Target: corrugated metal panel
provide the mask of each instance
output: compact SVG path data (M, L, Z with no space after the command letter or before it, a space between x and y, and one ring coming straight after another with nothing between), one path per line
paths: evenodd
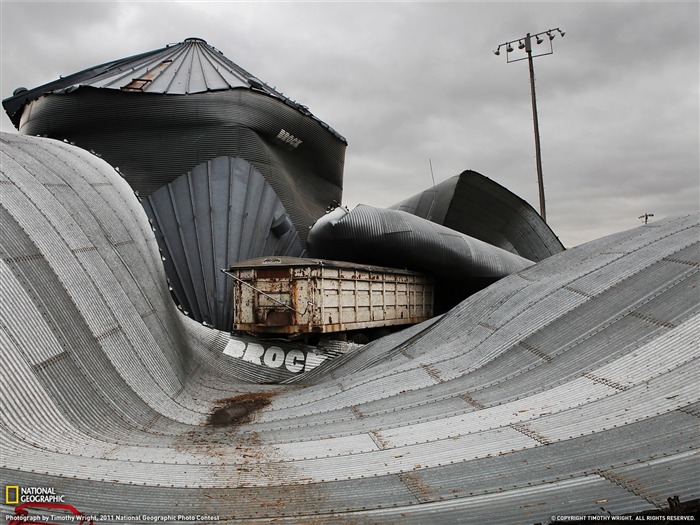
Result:
M511 453L413 472L415 479L429 489L429 493L434 499L462 497L493 493L498 490L520 488L542 483L552 483L595 473L599 470L611 470L628 465L637 465L642 462L637 458L651 456L663 448L674 454L677 449L688 449L693 443L690 421L680 425L679 418L671 413L632 426L626 429L618 428L580 438L529 448ZM631 448L626 438L631 429L636 431L635 446Z
M39 441L51 440L52 444L63 441L62 436L71 432L71 426L63 419L47 392L35 376L30 365L22 359L19 346L23 342L14 340L5 330L4 325L0 330L0 342L3 352L4 366L0 368L0 398L2 409L2 418L0 422L0 446L2 450L0 457L3 466L15 465L13 448L16 442L27 441L30 437L36 440L38 435L52 436ZM27 408L27 394L37 402L37 406ZM16 384L17 378L22 378L22 389L17 388ZM16 423L22 421L21 426Z
M221 522L348 523L354 521L384 523L537 523L554 515L622 513L666 508L668 496L697 497L698 348L697 256L699 216L672 218L557 254L474 295L439 319L348 353L287 385L257 384L277 379L253 364L223 353L230 337L180 315L171 303L150 225L127 185L106 163L63 142L3 135L0 205L4 228L0 234L1 292L12 300L0 302L0 346L4 363L0 370L0 474L12 484L53 487L85 513L150 516L179 512L217 513ZM240 410L241 395L270 401L227 426L205 424L215 408L231 403ZM18 161L19 151L42 160L38 179ZM2 515L13 514L12 506L0 505ZM19 311L27 321L12 324ZM46 343L46 351L30 347Z
M402 344L440 319L439 315L432 319L420 324L386 336L365 346L361 349L337 358L325 365L322 370L316 370L309 373L307 378L298 378L298 381L308 382L314 382L317 376L322 375L334 378L336 373L343 375L348 375L382 363L399 360L404 361L408 359L404 352L400 352Z
M553 516L609 516L608 512L618 513L634 507L644 510L654 509L651 504L608 481L596 476L588 476L579 479L560 481L513 490L499 489L498 493L464 498L446 498L442 501L433 501L416 506L418 508L387 509L359 514L358 519L373 520L378 523L396 523L421 525L427 523L483 523L509 525L515 523L548 523ZM314 523L333 523L332 517Z
M407 425L380 432L381 440L392 446L404 446L418 441L422 442L456 437L460 435L474 433L521 423L547 415L570 409L610 395L615 391L604 385L589 386L584 378L560 387L551 389L544 393L535 395L522 399L452 417L444 415L439 420ZM582 384L588 388L582 388Z
M20 127L19 122L26 105L47 94L70 94L80 86L119 90L130 93L172 94L180 95L236 89L254 90L280 100L304 115L310 116L343 142L343 137L312 115L306 106L293 101L274 88L254 76L227 58L218 50L199 38L189 38L182 42L151 51L117 60L83 70L30 90L25 90L3 100L3 105L16 127Z
M539 261L562 251L564 247L549 227L529 204L492 180L474 171L468 170L394 205L389 208L404 211L431 221L516 254L533 261Z
M571 411L544 416L537 421L529 423L530 428L550 441L564 440L601 431L618 426L622 426L680 408L696 401L698 397L697 380L699 371L698 360L629 388L605 399L597 400Z
M669 495L678 496L681 501L694 500L700 498L700 476L698 476L698 463L697 452L687 451L682 453L645 462L606 471L609 477L613 479L630 490L638 492L642 496L660 506L666 506ZM679 483L679 479L685 482Z
M345 348L334 350L328 350L322 346L312 346L296 341L292 342L279 338L258 338L237 333L228 337L226 343L218 345L221 349L216 359L210 360L208 364L235 374L242 379L257 383L283 383L297 377L304 377L310 371L332 359L340 353L348 352L358 345L338 342L338 347L342 344Z
M251 164L240 158L217 157L201 165L151 194L144 202L144 207L155 228L164 259L164 264L174 295L184 311L196 320L223 330L230 330L232 321L231 280L220 271L235 262L265 255L301 255L303 251L302 242L288 219L287 213L274 191L264 178ZM283 234L272 229L277 220L287 220L289 226Z
M110 242L103 242L114 232L113 238L122 238L124 214L129 208L118 210L119 214L97 220L103 226L97 230L93 228L94 218L110 209L94 198L90 184L75 178L75 166L80 166L83 159L93 157L86 152L75 151L72 158L65 154L65 146L54 141L42 141L40 147L34 147L34 153L42 162L45 170L70 181L73 193L61 193L62 202L57 200L46 186L24 176L22 171L12 172L13 165L4 159L3 166L4 172L18 175L12 181L20 186L4 186L3 205L21 226L26 236L31 231L31 237L42 257L34 262L30 260L22 264L21 272L28 272L25 286L38 286L43 294L34 294L36 303L49 319L54 319L55 333L62 334L64 348L80 353L108 339L107 335L127 328L134 320L133 314L141 320L132 302L122 302L119 280L109 280L114 274L98 255L109 258L115 249ZM14 152L30 147L25 138L13 137L7 140L2 152ZM75 203L81 201L93 206L89 220L84 218L78 222L70 212L79 208ZM133 360L126 358L124 362L124 377L134 377ZM138 327L133 340L137 347L146 334ZM94 243L87 238L93 235L99 230L100 234ZM100 170L115 173L102 162ZM125 184L113 175L111 183ZM109 389L113 382L107 381L100 387ZM115 392L124 391L124 386L116 386ZM146 384L153 384L152 376L147 374L150 379ZM160 352L160 359L168 354ZM21 197L16 192L21 187ZM86 171L93 171L91 164ZM126 351L122 344L120 352ZM33 204L28 204L28 196ZM142 299L137 295L134 300Z
M531 261L487 243L408 213L359 205L350 212L340 206L317 221L309 232L307 247L309 254L315 257L409 269L429 274L435 278L436 311L441 313L471 293L484 287L498 279L532 265Z
M18 259L36 257L25 253L21 255L16 255L0 262L0 283L2 283L2 298L8 307L1 312L7 316L1 320L9 337L16 342L21 351L25 353L25 358L29 364L37 364L56 356L64 351L59 341L46 324L41 314L36 308L31 296L22 288L20 279L24 277L24 272L17 275L16 270ZM4 209L0 208L0 220L3 226L0 233L0 245L8 246L7 240L12 238L11 230L18 225L9 217ZM27 323L36 327L30 334L22 327L22 323Z
M311 256L394 267L406 267L457 280L468 280L472 278L498 278L523 269L531 265L531 261L444 227L400 211L380 209L362 205L349 212L340 207L318 221L309 233L308 248Z
M80 83L82 85L131 91L171 94L183 94L230 89L238 87L250 88L248 80L254 77L230 61L201 39L192 38L180 43L158 50L129 62L122 63L118 67L97 75Z
M223 156L245 159L267 179L286 210L303 244L310 226L332 202L341 200L345 139L311 114L305 106L297 104L235 64L201 39L191 38L178 44L94 67L5 100L5 107L22 133L47 136L72 141L87 150L96 151L123 173L131 186L144 197L211 160ZM213 308L199 309L202 296L194 298L194 289L179 288L172 264L166 267L185 309L201 320L211 317L211 323L223 329L230 320L230 315L208 314ZM186 215L190 213L185 205L179 211ZM218 288L214 294L220 296L226 289ZM215 244L213 249L220 251L226 248ZM194 148L191 136L198 137Z
M634 351L594 371L596 376L605 379L623 387L627 387L668 371L700 357L700 345L696 344L700 339L700 323L686 322L681 325L660 335Z
M246 160L262 174L278 196L302 240L306 238L308 229L333 201L341 201L345 144L331 135L312 118L300 116L295 110L275 99L251 91L222 91L178 97L163 97L145 94L136 97L126 93L85 88L66 95L47 96L32 103L32 110L21 127L21 133L71 140L84 149L95 151L111 164L117 167L132 187L143 197L217 157L234 157ZM282 129L303 140L295 149L279 137ZM197 136L196 148L192 142L192 136Z

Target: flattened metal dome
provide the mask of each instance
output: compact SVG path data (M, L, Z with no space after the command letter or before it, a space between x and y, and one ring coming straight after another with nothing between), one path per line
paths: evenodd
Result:
M308 347L236 337L203 326L178 313L170 299L152 228L127 182L104 161L79 148L54 140L2 133L0 147L0 477L11 487L47 487L84 516L101 515L100 524L152 525L175 513L177 523L256 524L549 524L552 516L592 516L585 521L614 521L616 516L641 512L664 521L662 514L696 514L700 494L698 423L700 412L700 301L700 214L663 219L564 251L504 279L468 299L441 318L377 340L333 359L326 359L300 375L264 359L268 352L308 354ZM0 523L71 523L55 511L11 504L8 491L0 506ZM225 407L232 421L214 424L211 418Z

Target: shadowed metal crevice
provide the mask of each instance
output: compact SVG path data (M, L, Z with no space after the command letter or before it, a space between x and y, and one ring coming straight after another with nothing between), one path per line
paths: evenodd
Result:
M291 225L286 211L272 188L261 174L249 163L240 158L217 157L199 166L148 196L142 203L155 228L156 235L163 254L164 264L176 301L186 313L196 320L223 330L230 329L232 321L231 282L219 271L233 262L266 255L300 256L303 252L302 243L296 231Z

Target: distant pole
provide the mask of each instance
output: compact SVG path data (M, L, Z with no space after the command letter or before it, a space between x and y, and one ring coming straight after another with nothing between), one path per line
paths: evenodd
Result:
M542 218L546 223L546 212L540 138L537 106L536 101L535 80L532 47L532 38L535 38L537 45L542 44L545 40L540 36L547 35L549 42L549 50L533 56L541 56L553 53L552 41L555 36L552 31L558 31L562 38L565 33L558 28L532 35L529 33L523 38L518 39L500 44L494 52L496 55L500 55L500 49L505 46L506 50L507 62L515 62L527 58L529 67L530 84L531 92L531 100L533 116L533 122L535 141L536 165L539 196L540 212ZM519 50L525 49L527 57L511 59L510 55L514 50L512 44L517 42Z
M638 217L640 219L644 219L644 223L645 225L649 222L648 221L649 218L654 216L654 214L652 213L645 213L645 214Z
M536 102L535 81L531 42L531 37L529 32L525 40L526 51L528 58L530 81L534 132L536 159L537 175L539 194L540 212L542 218L546 223L545 193L544 189L541 150L539 128L537 106Z

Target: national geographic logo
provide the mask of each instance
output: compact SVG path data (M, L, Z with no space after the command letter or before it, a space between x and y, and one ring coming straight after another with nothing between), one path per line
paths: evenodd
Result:
M5 504L10 505L16 505L24 503L64 503L65 495L58 495L53 487L21 487L17 485L5 485Z
M20 490L19 486L5 486L5 504L10 505L14 505L19 504L19 498Z

